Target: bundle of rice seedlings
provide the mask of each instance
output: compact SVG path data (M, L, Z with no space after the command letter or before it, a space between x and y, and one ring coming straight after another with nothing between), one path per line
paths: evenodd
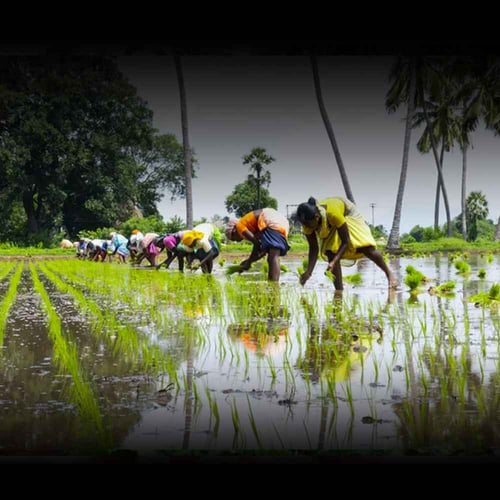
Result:
M228 276L229 276L235 273L240 273L244 271L244 270L240 264L235 264L228 266L224 273Z

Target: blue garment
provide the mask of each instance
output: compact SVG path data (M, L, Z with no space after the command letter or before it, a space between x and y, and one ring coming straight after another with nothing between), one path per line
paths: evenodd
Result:
M212 249L211 247L211 252L214 258L218 256L220 252L219 247L216 240L212 238L213 239L209 239ZM194 258L195 258L201 261L208 255L208 254L209 253L202 249L198 249L194 254Z
M269 228L265 228L261 233L261 246L264 251L268 252L270 249L275 248L280 250L280 256L284 256L290 248L287 241L283 235L279 232L273 229Z
M111 241L112 241L113 251L126 257L127 256L129 255L128 243L129 243L128 239L126 238L122 235L117 233L118 234L115 234Z

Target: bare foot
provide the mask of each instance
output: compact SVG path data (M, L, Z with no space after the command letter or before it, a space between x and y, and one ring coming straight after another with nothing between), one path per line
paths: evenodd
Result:
M396 279L391 279L389 282L389 289L394 290L400 288L400 282Z

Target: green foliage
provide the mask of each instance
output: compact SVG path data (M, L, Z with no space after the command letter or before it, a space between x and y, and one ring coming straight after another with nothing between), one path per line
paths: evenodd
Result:
M385 239L389 236L385 230L383 225L373 226L370 224L369 226L372 234L375 240L381 239Z
M478 225L479 221L485 220L488 214L488 203L486 197L479 190L471 193L467 196L466 203L466 210L465 210L467 225L467 237L468 241L474 241L479 237Z
M3 79L0 130L0 209L9 224L0 227L0 239L18 239L21 232L33 234L35 239L49 244L60 225L64 223L73 239L80 230L111 226L130 217L139 206L146 215L157 215L156 205L167 188L173 197L184 195L182 147L172 135L157 135L152 125L152 113L138 96L136 90L118 70L115 62L102 57L79 56L65 58L62 65L56 53L52 59L11 59L1 69ZM24 217L20 217L19 206L23 207Z
M401 239L401 243L408 243L413 242L409 237L413 238L414 241L419 242L424 242L433 241L438 239L444 236L444 233L440 230L436 230L430 226L426 227L422 227L419 225L413 227L410 231L409 235L403 235Z
M226 208L229 213L234 213L237 217L241 217L247 213L257 208L257 186L247 180L244 182L236 185L231 195L226 197L225 204ZM265 188L261 188L261 207L278 208L277 200L269 195L269 191Z
M267 206L262 198L262 186L269 186L271 181L271 175L269 171L264 170L263 166L268 165L275 161L274 158L267 154L265 148L257 147L251 150L250 154L243 156L243 164L246 165L250 164L250 170L252 173L248 176L247 181L251 184L255 184L257 196L255 202L255 208L262 208Z
M124 222L117 230L126 237L128 238L134 229L138 229L144 234L151 232L159 234L165 234L166 225L161 217L154 216L144 217L145 218L135 217L131 218Z

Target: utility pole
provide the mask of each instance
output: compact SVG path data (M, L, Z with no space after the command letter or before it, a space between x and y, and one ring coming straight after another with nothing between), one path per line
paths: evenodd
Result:
M370 206L372 210L372 227L375 228L374 219L374 211L376 204L374 203L370 203Z

